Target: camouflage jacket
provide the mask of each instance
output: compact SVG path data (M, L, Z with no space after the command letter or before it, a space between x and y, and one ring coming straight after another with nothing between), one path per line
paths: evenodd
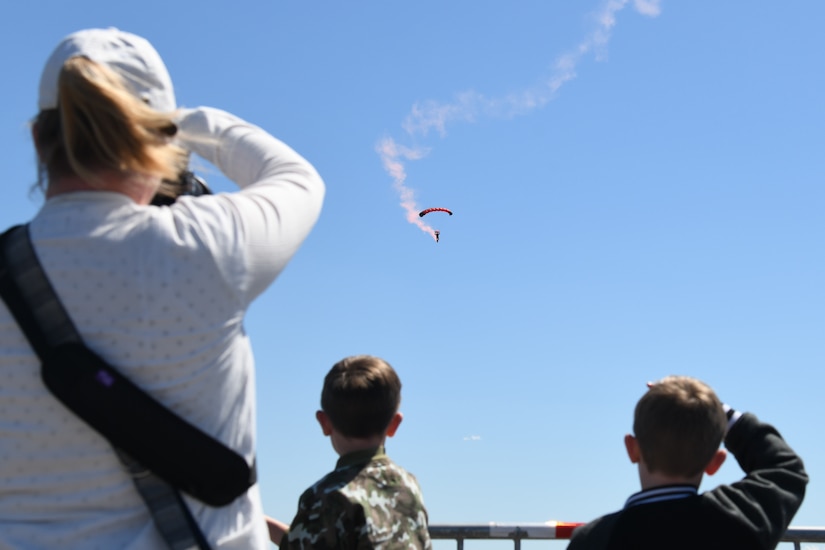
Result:
M375 449L348 454L341 457L333 471L304 492L300 499L298 511L280 548L299 549L380 549L385 550L418 549L432 549L428 531L428 519L420 488L415 477L389 459L382 447Z

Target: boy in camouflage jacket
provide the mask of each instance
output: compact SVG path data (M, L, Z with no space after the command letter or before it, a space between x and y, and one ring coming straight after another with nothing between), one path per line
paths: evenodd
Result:
M325 378L321 401L322 409L315 413L324 434L330 437L333 448L340 457L334 470L305 491L300 498L297 513L290 526L272 518L267 517L270 539L284 549L432 549L428 528L428 519L420 488L414 476L390 460L384 451L385 438L394 436L403 416L399 411L401 383L394 369L385 361L376 357L363 355L346 358L335 364Z

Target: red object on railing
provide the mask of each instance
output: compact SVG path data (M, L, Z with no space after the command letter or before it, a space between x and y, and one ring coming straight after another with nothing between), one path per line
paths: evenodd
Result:
M555 523L555 538L560 539L570 539L575 528L580 526L585 523L567 522L548 522L549 525Z

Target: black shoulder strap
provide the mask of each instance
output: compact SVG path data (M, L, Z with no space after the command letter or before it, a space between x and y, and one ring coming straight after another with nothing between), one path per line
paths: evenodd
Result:
M28 234L28 226L15 226L0 236L0 294L35 351L44 363L54 358L54 353L60 353L63 344L82 344L82 340L62 304L56 296L37 259ZM209 545L178 491L165 481L148 470L122 450L115 447L116 453L133 480L136 488L145 502L161 535L171 550L209 550Z
M37 258L25 226L17 226L0 236L0 254L4 262L0 270L0 289L7 304L42 361L41 375L47 387L62 403L107 439L115 448L125 452L175 487L211 506L225 506L246 492L256 481L256 463L248 464L245 458L176 414L137 386L85 345L55 293Z
M43 272L32 247L28 232L28 225L12 227L0 237L0 249L4 253L0 257L0 291L10 311L14 316L36 353L43 359L48 353L50 349L64 342L79 342L80 338L68 314L59 300L49 298L55 295L50 283Z

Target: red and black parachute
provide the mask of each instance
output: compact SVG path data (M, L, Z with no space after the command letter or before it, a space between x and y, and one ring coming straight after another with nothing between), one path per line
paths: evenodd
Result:
M429 208L425 209L420 212L419 213L419 217L422 217L429 213L434 212L445 212L452 216L452 212L449 209L445 208L435 207L437 208Z
M451 216L453 215L452 211L446 208L435 207L433 208L428 208L423 210L419 213L419 217L423 217L428 214L432 212L445 212ZM433 230L432 234L436 242L439 242L440 231L436 230Z

